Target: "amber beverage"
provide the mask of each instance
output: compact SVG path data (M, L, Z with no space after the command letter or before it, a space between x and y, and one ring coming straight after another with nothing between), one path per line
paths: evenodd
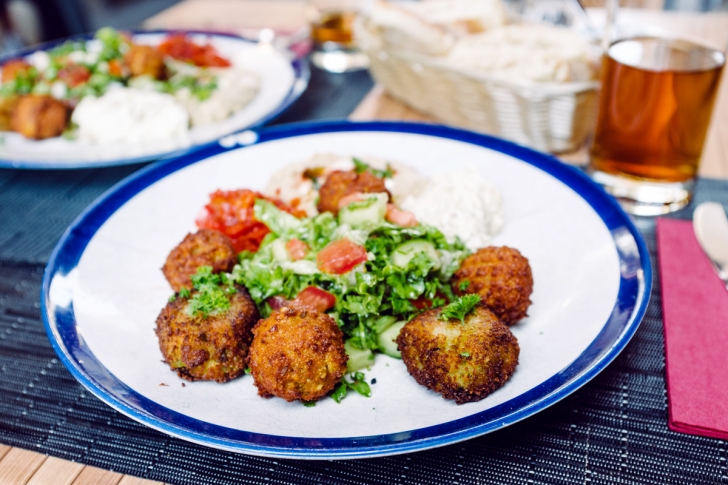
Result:
M687 41L652 37L640 37L619 41L611 45L603 60L602 82L596 128L591 153L591 169L593 177L614 195L621 199L626 208L636 214L649 215L667 212L683 206L690 200L692 182L696 175L718 88L725 58L722 52Z
M338 11L322 12L320 18L311 24L311 36L313 41L318 45L322 45L328 42L332 42L337 44L344 48L350 47L353 42L353 34L352 29L356 14L355 12Z

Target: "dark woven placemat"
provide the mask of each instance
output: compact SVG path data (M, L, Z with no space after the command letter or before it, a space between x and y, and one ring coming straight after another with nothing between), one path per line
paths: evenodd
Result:
M143 164L129 166L62 171L56 170L22 170L0 169L0 261L44 264L64 231L81 211L106 190L119 181L140 168ZM373 86L373 82L367 71L342 74L327 73L312 66L309 87L291 107L270 125L307 120L345 119Z
M42 266L7 262L0 265L0 442L103 468L173 484L211 484L254 483L286 484L307 483L336 484L430 484L439 483L538 484L571 483L728 484L727 451L724 441L673 433L667 429L663 342L659 276L655 278L650 306L642 325L624 352L604 372L570 397L535 416L498 432L452 446L395 457L353 461L308 462L251 457L213 450L172 438L143 426L119 414L85 391L56 359L40 321L38 297ZM712 200L728 205L728 183L703 179L698 184L696 202ZM636 222L645 235L655 264L654 220L642 218ZM673 217L690 218L693 205Z

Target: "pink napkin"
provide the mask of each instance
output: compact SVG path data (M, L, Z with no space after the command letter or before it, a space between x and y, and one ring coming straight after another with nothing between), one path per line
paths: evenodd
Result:
M657 222L658 253L662 286L669 420L668 427L674 431L697 435L724 439L728 438L728 292L723 283L713 270L709 260L702 250L694 234L692 222L659 218Z

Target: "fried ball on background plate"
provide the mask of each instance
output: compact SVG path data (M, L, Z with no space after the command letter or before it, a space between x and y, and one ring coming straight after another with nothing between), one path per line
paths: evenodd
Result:
M254 337L248 357L248 364L259 394L264 397L279 397L289 402L299 400L307 402L317 400L331 391L344 375L348 358L345 351L343 334L333 319L327 315L301 306L293 306L273 311L269 317L260 321L253 329Z
M452 289L456 295L475 294L479 295L486 306L506 325L512 325L527 316L527 311L531 303L530 298L533 288L533 280L531 268L527 258L523 257L518 250L504 246L483 248L464 259L460 267L454 274L451 281Z
M153 47L148 45L133 45L125 55L124 60L132 76L137 76L148 75L155 79L163 79L165 76L165 68L164 59L161 53Z
M156 332L164 359L179 376L189 381L204 380L211 380L222 383L232 380L244 372L246 359L252 338L251 330L260 317L257 308L244 287L236 285L236 293L229 296L230 305L227 311L205 316L199 313L191 316L188 311L189 299L178 298L168 303L156 320ZM194 290L190 296L196 295Z
M334 215L338 214L340 201L344 197L356 193L389 193L385 186L384 180L379 178L367 171L357 173L354 171L335 171L330 174L319 190L319 200L317 206L318 211L321 213L328 211L333 213Z
M226 272L231 271L237 260L231 241L227 236L219 232L207 229L200 229L196 234L188 234L182 242L171 251L162 269L164 275L175 292L179 292L183 288L192 289L192 283L190 277L196 273L198 268L204 266L211 266L213 273Z
M417 316L404 326L396 340L404 362L409 372L418 383L440 394L446 399L453 399L459 404L478 401L503 386L515 371L520 350L517 340L506 326L491 312L480 303L465 318L463 323L458 319L444 320L440 319L441 308L432 309Z
M68 115L66 106L60 101L48 95L24 95L19 98L13 107L10 120L11 129L27 138L37 140L55 137L61 135L67 126Z

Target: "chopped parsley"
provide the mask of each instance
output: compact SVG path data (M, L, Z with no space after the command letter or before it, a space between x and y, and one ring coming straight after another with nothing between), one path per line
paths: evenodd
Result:
M229 295L234 294L236 290L232 282L226 274L213 274L211 266L203 266L197 269L197 273L191 276L192 283L196 291L193 295L187 288L182 288L177 296L181 298L189 299L187 310L189 314L194 316L200 314L204 317L226 311L230 308L230 302Z
M465 358L468 358L472 355L468 352L461 352L460 355Z
M389 163L386 166L386 170L382 170L376 169L372 167L368 164L356 158L352 158L355 167L354 169L356 173L362 173L366 171L379 178L392 178L394 175L394 171Z
M369 385L366 381L365 376L362 372L356 372L351 375L352 381L348 381L345 376L340 383L335 389L331 395L331 396L338 404L345 398L349 388L366 397L371 397L371 389Z
M460 291L464 291L470 286L470 282L468 279L464 279L458 286L458 287Z
M306 407L315 407L316 403L316 401L301 401L302 405Z
M440 315L441 320L459 319L464 325L464 320L466 315L471 312L476 305L481 302L481 297L476 294L470 294L459 297L452 303L444 307Z

